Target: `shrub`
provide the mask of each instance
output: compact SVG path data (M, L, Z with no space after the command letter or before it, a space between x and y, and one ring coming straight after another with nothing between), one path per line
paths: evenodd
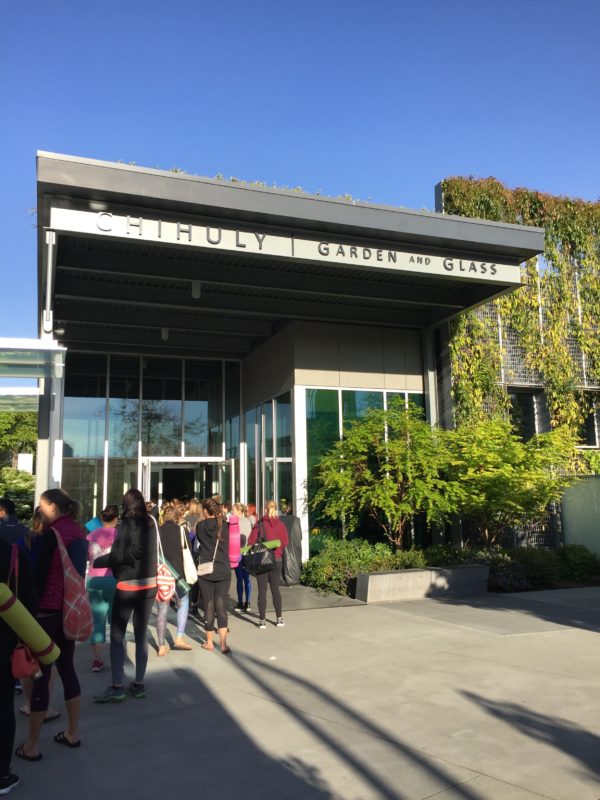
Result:
M425 568L427 565L426 555L424 551L417 549L412 549L410 550L399 550L394 553L393 560L393 569L408 569Z
M357 539L334 540L328 538L324 543L322 550L304 565L301 579L304 584L321 590L353 595L355 588L357 572L378 571L393 569L393 553L388 545L380 543L372 545L363 540Z
M518 563L513 562L508 558L503 562L500 561L490 566L490 572L488 580L488 589L491 591L503 592L526 591L532 588L523 565Z
M532 588L537 589L543 589L554 588L559 584L562 577L562 566L560 557L557 552L531 548L517 548L511 552L513 562L522 566L526 576Z
M583 583L588 582L598 582L600 579L600 558L582 545L566 545L557 553L560 560L561 574L564 580L579 582Z

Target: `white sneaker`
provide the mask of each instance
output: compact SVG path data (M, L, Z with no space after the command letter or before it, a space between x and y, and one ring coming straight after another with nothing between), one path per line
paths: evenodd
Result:
M262 620L261 618L258 623L258 628L261 629L266 629L266 620Z
M285 622L283 618L279 617L281 618L277 618L276 622L276 626L279 627L283 627L285 626Z

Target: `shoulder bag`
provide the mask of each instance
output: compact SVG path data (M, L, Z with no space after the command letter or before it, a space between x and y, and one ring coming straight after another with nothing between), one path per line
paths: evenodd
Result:
M36 678L41 676L41 670L39 661L33 656L30 648L19 639L18 643L12 654L11 660L12 676L17 680L24 678ZM19 573L19 549L17 544L13 544L12 547L10 568L7 583L10 589L10 583L13 573L15 578L15 587L14 594L18 599Z
M184 571L184 576L186 581L190 586L196 583L198 579L198 575L191 551L190 550L186 531L184 526L180 526L180 530L182 550Z
M216 557L218 546L220 541L217 537L213 556L212 561L200 563L197 568L197 573L199 577L203 577L212 574L214 571L214 564Z
M276 562L274 550L268 548L265 542L264 527L260 521L258 523L258 537L256 543L248 548L246 553L242 557L242 565L249 574L256 576L270 571L275 568Z
M84 579L76 570L60 535L56 529L52 528L57 540L57 545L62 563L64 580L63 613L63 631L66 638L73 641L85 642L89 639L93 631L93 619Z

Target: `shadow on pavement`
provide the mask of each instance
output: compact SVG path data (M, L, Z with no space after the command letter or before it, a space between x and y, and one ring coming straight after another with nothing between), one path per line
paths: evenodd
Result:
M467 699L482 708L490 715L505 722L523 734L543 743L554 747L562 753L568 755L582 764L588 769L591 776L595 778L600 775L600 737L563 718L541 714L515 703L490 700L466 689L459 692Z

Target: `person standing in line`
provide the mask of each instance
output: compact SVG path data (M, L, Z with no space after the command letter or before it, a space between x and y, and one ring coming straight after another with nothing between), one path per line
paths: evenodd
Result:
M19 522L16 513L16 508L14 502L8 498L4 497L0 499L0 538L2 538L10 544L16 543L22 537L26 537L30 532L29 528L25 525Z
M256 523L258 518L257 513L256 505L253 503L248 503L246 507L246 515L250 521L253 527Z
M74 663L75 642L65 637L63 627L64 577L63 565L56 536L60 536L70 556L80 542L85 543L86 531L78 524L78 505L63 489L49 489L41 495L39 506L46 528L41 537L35 572L35 581L39 603L37 621L60 649L60 655L55 663L64 691L64 697L68 715L68 728L55 736L55 742L71 748L78 748L81 744L79 736L80 686ZM28 761L39 761L43 757L39 751L39 736L49 706L49 687L52 665L41 665L41 677L34 680L30 706L28 739L14 752L18 757Z
M188 502L188 508L186 516L186 522L190 538L192 555L195 564L197 567L199 556L199 547L196 536L196 526L204 517L204 513L201 502L194 498ZM190 593L190 609L191 613L197 613L198 609L200 594L200 587L198 581L192 585Z
M110 568L117 582L111 617L110 647L112 683L103 693L94 697L96 703L122 702L128 695L140 699L146 696L144 681L148 658L147 628L157 591L157 530L152 518L147 512L143 495L136 489L131 489L123 496L122 517L117 527L117 535L109 554L96 560L93 566ZM124 687L125 635L128 623L132 615L135 640L135 681Z
M196 533L200 548L199 566L206 563L213 562L213 571L209 574L199 576L199 580L205 618L206 641L201 647L206 650L215 650L213 641L215 617L216 615L220 641L221 653L228 655L231 651L227 644L228 625L227 604L231 579L231 571L229 559L229 527L219 503L212 498L204 501L203 506L206 518L197 524Z
M0 795L6 795L20 784L20 778L10 772L12 752L14 744L16 727L14 708L14 680L12 672L12 654L18 642L16 634L4 621L0 620ZM19 548L18 557L18 587L14 578L10 580L10 588L16 591L17 597L31 614L35 614L35 595L31 565L26 554ZM8 584L12 554L12 546L0 537L0 581Z
M251 610L250 602L251 596L251 582L249 574L240 561L235 568L236 580L237 601L236 609L246 612ZM252 523L246 515L246 507L241 503L236 503L233 507L232 512L238 519L240 534L240 547L246 547L252 530Z
M89 546L89 563L87 589L94 621L94 628L90 642L93 653L92 672L100 672L104 667L102 655L102 646L106 641L106 624L111 615L113 601L116 589L116 580L109 568L97 568L93 565L95 560L110 553L116 537L119 509L116 505L107 506L99 515L103 525L87 535Z
M177 572L180 576L184 576L183 547L182 536L187 536L183 523L179 524L183 517L184 509L173 506L165 508L163 516L163 522L159 530L161 542L165 558ZM191 651L192 647L185 641L184 636L189 610L189 593L179 598L176 592L173 598L177 606L177 634L174 646L174 650ZM159 648L157 654L160 658L168 654L169 648L166 641L167 614L171 601L162 601L157 599L158 608L156 624Z
M279 518L276 504L272 499L266 503L263 517L253 527L248 543L250 545L255 544L260 535L267 541L280 540L280 545L275 551L275 568L257 576L258 592L259 620L258 626L260 630L266 628L267 585L270 588L276 615L276 626L282 628L285 624L282 614L282 601L280 589L280 584L282 576L282 562L283 550L288 544L288 535L286 527Z

